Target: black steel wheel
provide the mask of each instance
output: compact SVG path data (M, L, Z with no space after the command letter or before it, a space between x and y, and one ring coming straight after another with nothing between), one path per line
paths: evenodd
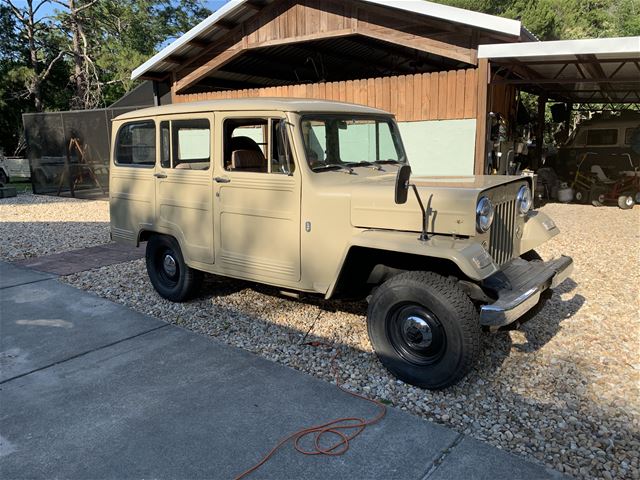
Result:
M162 297L175 302L186 301L195 295L201 283L201 272L190 268L185 262L178 243L174 238L164 235L154 235L148 240L146 251L146 263L148 275L153 286Z
M480 329L477 312L471 300L455 282L431 272L406 272L393 277L376 289L371 298L368 311L368 333L375 352L383 365L398 378L413 385L434 390L445 388L458 382L471 370L479 354L480 346Z
M574 200L578 203L580 204L584 204L588 203L589 195L589 193L585 190L580 188L576 188L574 196Z

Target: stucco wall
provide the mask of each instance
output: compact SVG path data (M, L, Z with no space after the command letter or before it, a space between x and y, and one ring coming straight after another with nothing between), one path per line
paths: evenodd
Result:
M474 171L475 137L476 125L476 119L463 119L461 120L444 120L405 122L399 122L404 144L414 175L472 175Z

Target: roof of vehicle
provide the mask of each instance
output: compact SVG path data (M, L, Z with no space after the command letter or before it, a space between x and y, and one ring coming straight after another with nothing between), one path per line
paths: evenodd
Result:
M130 111L119 116L113 120L122 120L160 115L220 111L265 111L269 110L295 112L300 112L378 114L390 114L385 111L356 104L341 102L322 100L295 98L271 98L261 97L259 98L229 99L212 100L197 102L179 103Z
M605 119L601 118L585 120L581 122L577 125L577 128L584 128L588 127L603 128L636 127L640 125L640 116L634 118L632 117L619 118Z

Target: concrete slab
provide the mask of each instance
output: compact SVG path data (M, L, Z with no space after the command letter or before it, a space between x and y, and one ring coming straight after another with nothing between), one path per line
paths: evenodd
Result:
M252 465L280 439L294 430L341 416L373 416L376 410L373 406L337 390L334 386L245 352L170 326L82 356L6 383L0 392L0 402L3 406L2 434L6 443L2 469L3 478L42 478L231 478ZM459 436L455 432L391 409L386 418L354 440L350 450L342 457L309 457L301 455L288 445L250 478L285 478L308 479L340 478L421 479L440 455Z
M162 321L134 313L124 307L63 284L52 279L0 289L0 382L36 370L72 357L165 325ZM2 279L6 272L13 275L14 282L32 279L47 279L46 275L2 264Z
M47 274L25 269L6 262L0 262L0 289L48 279L55 277L55 275Z
M570 479L561 473L543 466L525 461L509 453L496 448L490 447L486 444L465 436L461 441L448 452L439 466L433 470L426 478L430 480L472 479L479 480L514 479L518 478L525 479Z
M138 248L111 242L106 244L81 249L22 260L14 262L16 265L44 272L60 275L68 275L109 265L135 260L144 257L146 243L144 243Z

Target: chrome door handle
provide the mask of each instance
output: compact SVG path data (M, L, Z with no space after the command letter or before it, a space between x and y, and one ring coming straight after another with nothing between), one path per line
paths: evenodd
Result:
M163 173L156 173L155 172L154 177L159 178L167 178L167 175Z
M217 183L230 183L231 181L229 178L225 177L215 177L214 180Z

